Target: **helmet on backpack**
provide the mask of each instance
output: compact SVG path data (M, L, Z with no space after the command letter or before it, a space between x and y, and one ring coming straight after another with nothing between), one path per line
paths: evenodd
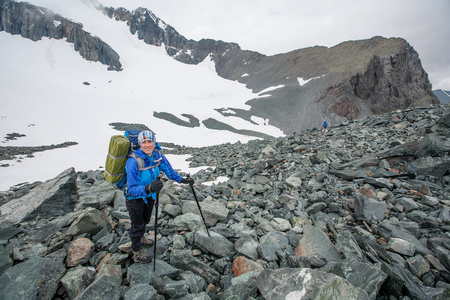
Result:
M143 142L147 140L148 140L152 141L156 143L156 139L155 135L152 131L146 130L142 131L141 131L138 136L138 143L139 145Z

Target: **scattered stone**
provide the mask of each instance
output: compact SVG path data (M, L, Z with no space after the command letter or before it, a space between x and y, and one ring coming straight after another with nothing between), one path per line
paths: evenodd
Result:
M133 263L129 233L130 223L123 193L105 181L101 171L75 172L71 168L54 179L43 183L23 184L0 194L0 289L4 299L17 299L17 291L23 289L26 299L251 299L294 298L381 299L388 295L394 299L447 299L450 282L450 193L449 126L437 124L447 106L432 106L398 111L335 125L325 135L318 130L309 130L274 139L254 140L245 145L240 143L194 148L168 144L166 153L193 154L189 160L192 167L211 166L194 174L196 191L209 235L189 186L179 185L165 178L158 217L156 259L147 264ZM146 229L146 235L154 236L153 217ZM219 183L201 184L220 177L229 179ZM36 207L29 206L34 197L40 198ZM145 249L153 258L153 246ZM12 214L12 207L18 207L18 215Z
M334 245L326 234L315 226L305 225L304 230L304 234L298 245L295 250L295 254L299 255L303 257L312 257L316 256L326 260L326 266L323 267L326 269L331 269L341 258L340 254ZM322 245L318 248L317 245Z
M87 267L80 267L74 268L68 270L65 275L61 278L61 282L63 286L67 292L70 299L74 299L80 292L84 290L92 283L94 279L95 269Z
M67 254L66 263L68 267L75 267L88 262L94 250L94 243L86 238L77 238L73 243L69 249Z
M388 243L387 245L387 249L406 256L413 256L416 250L414 244L399 238L391 238Z

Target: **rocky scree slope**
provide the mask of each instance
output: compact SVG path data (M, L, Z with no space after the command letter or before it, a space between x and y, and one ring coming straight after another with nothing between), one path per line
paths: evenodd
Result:
M431 90L427 74L423 69L417 52L404 39L376 37L366 40L345 42L330 48L317 46L271 56L267 56L254 51L242 50L238 44L208 39L197 41L186 38L147 9L139 8L131 12L123 8L101 7L97 7L109 17L121 22L126 22L132 33L149 45L164 46L168 55L183 63L198 64L209 57L214 61L217 74L227 79L239 81L255 92L261 92L268 88L279 86L276 90L264 93L264 98L251 99L246 103L251 106L250 114L266 119L287 134L318 126L326 119L331 125L347 120L357 119L398 109L440 103ZM45 36L61 40L64 36L86 60L103 62L111 70L121 71L120 55L100 39L83 30L82 25L68 20L46 9L23 2L0 0L0 30L25 37L36 41ZM224 107L221 111L226 116L230 110L234 111L233 115L247 119L248 112L233 108Z
M132 263L128 232L130 225L122 193L104 180L100 170L81 173L68 169L52 180L12 189L2 195L0 211L0 288L4 299L68 299L279 299L304 296L308 299L448 299L450 292L450 157L450 106L441 105L402 110L332 126L326 135L316 128L284 137L201 148L173 147L172 153L193 153L191 166L212 166L193 175L196 180L195 187L210 235L206 231L190 188L165 179L160 201L158 218L156 268L154 272L153 265ZM227 181L209 186L203 184L226 175ZM145 234L154 238L153 217Z

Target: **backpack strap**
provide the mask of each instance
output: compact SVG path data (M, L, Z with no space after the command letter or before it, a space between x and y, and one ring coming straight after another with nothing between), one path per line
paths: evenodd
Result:
M162 155L158 160L154 161L155 164L151 166L145 167L145 160L140 157L139 157L133 153L132 152L129 156L134 158L137 161L138 165L139 172L141 172L145 170L153 169L157 167L161 164L162 160ZM159 152L157 153L161 153L157 150L156 149L154 150Z
M129 157L133 157L136 161L138 165L138 169L140 173L141 172L145 170L153 169L157 167L161 164L162 160L162 155L159 156L161 157L155 161L154 162L155 164L151 166L147 167L145 167L145 160L140 157L138 157L135 153L131 153L130 155L129 153ZM125 180L125 182L124 194L126 198L126 196L128 193L128 187ZM162 153L159 150L155 149L160 155Z

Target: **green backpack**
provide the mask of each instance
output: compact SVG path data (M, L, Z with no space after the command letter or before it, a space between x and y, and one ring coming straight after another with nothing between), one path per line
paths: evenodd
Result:
M130 140L126 137L122 135L116 135L111 137L109 145L108 154L106 158L105 169L103 175L106 180L110 183L118 183L122 180L125 173L125 168L126 162L129 156L130 150Z
M126 163L129 157L135 158L138 164L139 172L159 166L160 162L159 160L156 165L149 167L144 167L145 163L143 159L137 156L133 152L139 147L137 143L137 137L140 131L141 130L129 130L123 135L115 135L111 137L109 145L108 154L106 158L105 169L103 176L108 182L116 185L119 189L123 189L126 185L126 174L125 169ZM160 151L161 148L156 144L156 150Z

